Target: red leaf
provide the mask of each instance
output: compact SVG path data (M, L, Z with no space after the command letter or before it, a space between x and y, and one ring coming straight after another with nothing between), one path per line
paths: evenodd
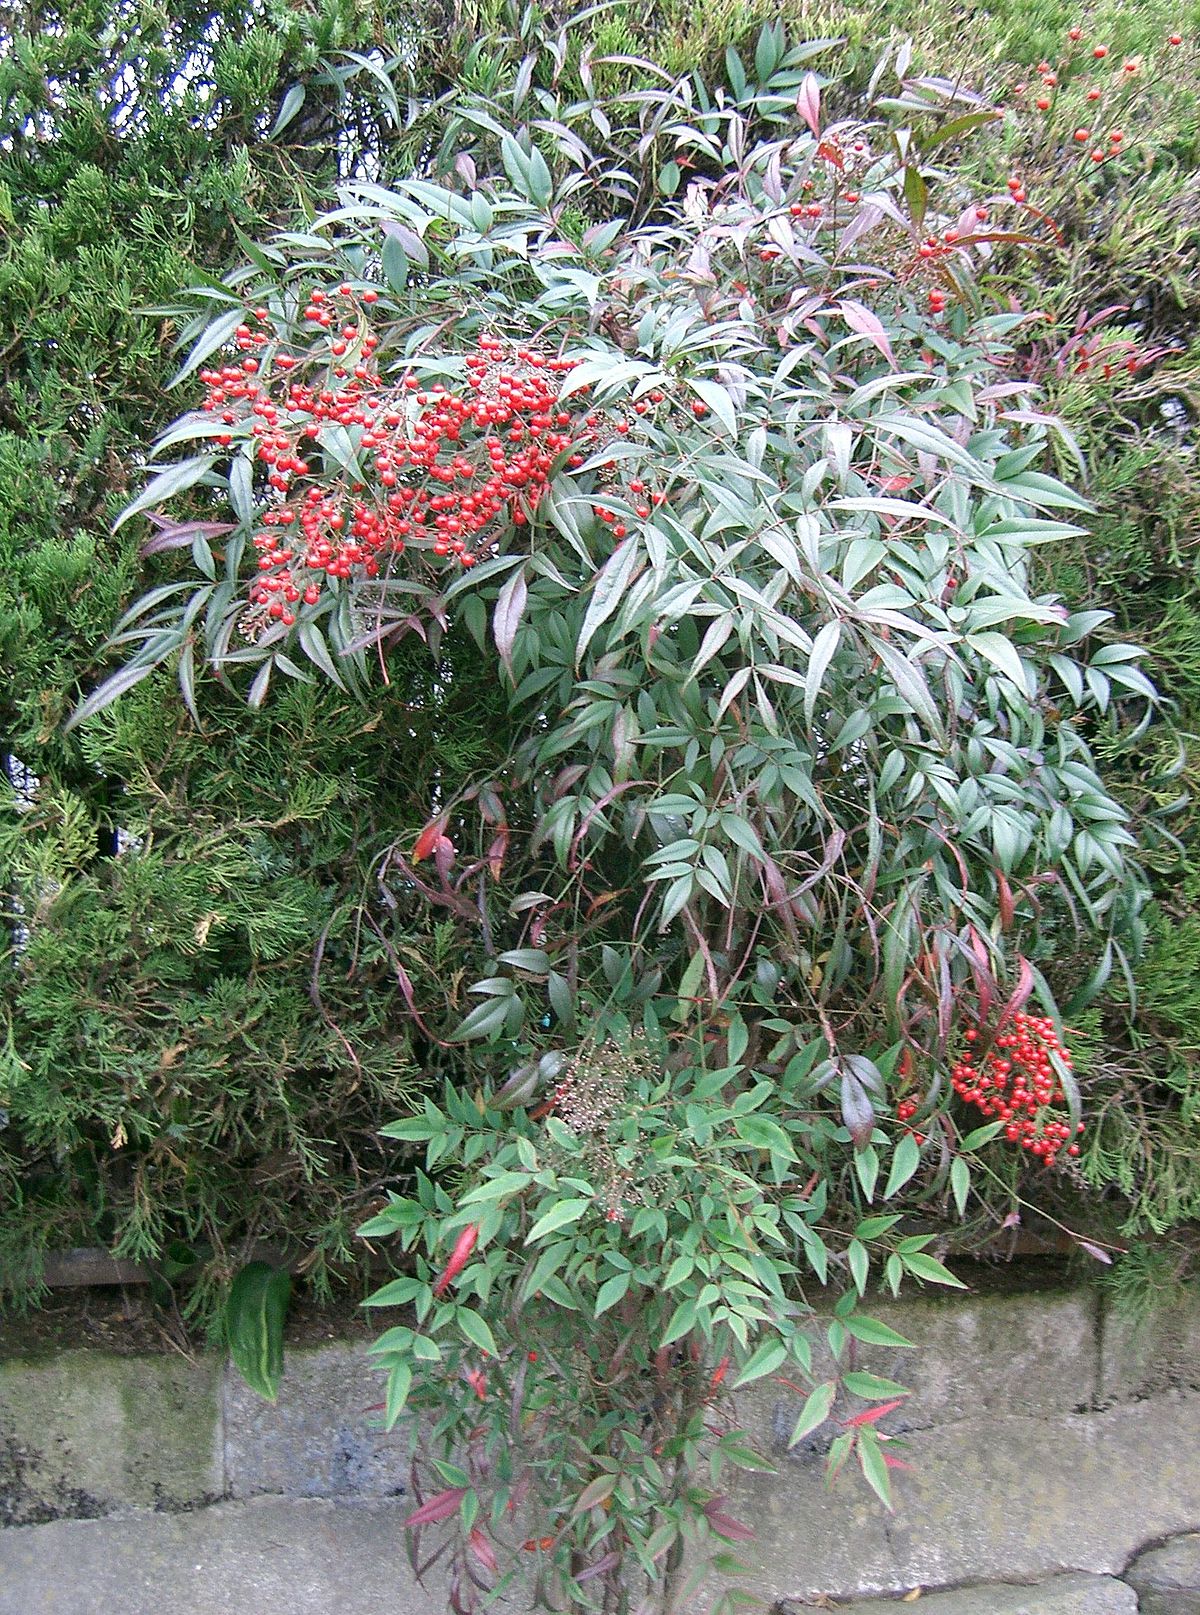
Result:
M618 1565L621 1561L621 1555L615 1551L610 1551L576 1575L574 1579L580 1583L593 1579Z
M1112 1265L1112 1257L1107 1251L1087 1240L1077 1237L1076 1242L1079 1246L1095 1259L1107 1265Z
M443 834L438 836L433 846L436 869L443 882L447 881L455 856L455 847L453 841Z
M902 1405L904 1399L895 1399L876 1406L843 1421L845 1427L856 1427L873 1424L890 1412Z
M496 880L500 878L503 863L509 840L509 833L506 826L503 825L489 847L487 855L487 861L492 878Z
M481 1565L491 1574L498 1574L498 1560L492 1545L480 1528L476 1526L470 1532L468 1538L468 1546Z
M461 1272L466 1265L475 1246L479 1231L478 1224L469 1224L461 1233L456 1242L447 1265L433 1287L433 1295L438 1296L443 1294L450 1284Z
M1002 931L1006 932L1011 928L1014 916L1014 901L1012 891L1007 879L1002 871L997 871L996 875L998 890L998 908Z
M455 1513L467 1491L466 1487L454 1487L436 1494L420 1505L404 1522L405 1528L411 1528L445 1519Z
M863 1149L871 1139L875 1118L874 1108L861 1081L849 1071L843 1071L841 1078L841 1108L843 1121L851 1133L856 1149Z
M725 1378L730 1365L730 1356L726 1353L721 1359L713 1373L710 1382L710 1389L714 1389L720 1385Z
M1033 991L1034 983L1032 968L1024 955L1018 955L1018 985L1003 1007L997 1023L997 1031L1001 1031L1009 1019L1023 1008Z
M978 1002L978 1015L981 1022L986 1020L989 1013L994 982L985 945L974 925L968 925L968 934L971 951L971 966Z
M712 1503L705 1505L704 1512L710 1526L720 1535L730 1540L739 1541L753 1540L755 1536L754 1530L712 1505L724 1499L714 1499Z
M414 847L412 856L414 864L433 854L439 840L443 838L446 816L442 815L428 823L419 834Z

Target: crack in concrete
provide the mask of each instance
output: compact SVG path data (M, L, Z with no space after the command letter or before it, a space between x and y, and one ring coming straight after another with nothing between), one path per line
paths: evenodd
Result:
M1146 1539L1131 1553L1120 1571L1098 1571L1087 1565L1064 1565L1049 1575L1017 1581L992 1579L984 1580L961 1578L941 1583L919 1583L921 1596L1004 1587L1047 1588L1065 1576L1084 1575L1128 1585L1127 1577L1136 1564L1146 1555L1180 1540L1200 1533L1199 1525ZM889 1604L912 1592L912 1584L897 1582L891 1589L878 1592L826 1594L821 1596L836 1598L838 1605L844 1602ZM771 1615L800 1615L803 1610L815 1606L802 1600L782 1598L772 1606ZM882 1523L889 1550L893 1549L890 1517Z

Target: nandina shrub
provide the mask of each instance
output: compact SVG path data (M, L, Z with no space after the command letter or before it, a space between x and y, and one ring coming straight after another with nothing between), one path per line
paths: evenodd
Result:
M995 313L985 265L1015 203L966 193L931 161L959 92L925 79L854 123L824 123L816 55L765 30L749 74L713 91L694 80L564 108L518 84L507 109L460 97L433 178L346 186L337 210L261 245L197 320L186 368L207 390L155 451L198 439L201 452L157 472L126 515L156 512L155 549L185 548L192 563L153 589L118 633L132 659L80 709L84 716L169 657L191 703L199 657L263 702L277 676L365 683L399 638L418 633L453 683L456 635L491 647L519 735L502 767L434 787L422 833L383 855L362 917L387 947L400 915L428 904L454 931L457 967L416 977L401 946L391 960L432 1078L422 1109L385 1130L425 1150L413 1182L361 1230L402 1269L373 1304L407 1309L377 1343L391 1424L413 1407L416 1561L449 1555L455 1608L527 1573L541 1602L578 1608L680 1607L751 1531L726 1502L733 1470L767 1464L742 1433L728 1391L770 1375L797 1397L794 1442L829 1423L831 1472L853 1460L886 1503L894 1458L883 1422L906 1393L857 1363L859 1344L898 1344L889 1326L858 1312L871 1281L957 1283L931 1250L939 1217L1002 1221L1029 1184L1067 1169L1081 1117L1059 1004L1081 1006L1138 941L1141 890L1124 813L1101 781L1087 740L1095 712L1153 696L1131 646L1104 641L1105 611L1079 611L1034 587L1031 553L1081 531L1087 504L1041 466L1056 427L1008 363L1021 316ZM814 1351L812 1300L828 1284L839 1293ZM936 117L902 126L919 90Z

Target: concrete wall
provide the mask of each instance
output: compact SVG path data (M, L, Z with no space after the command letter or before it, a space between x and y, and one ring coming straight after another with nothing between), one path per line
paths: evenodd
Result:
M889 1516L853 1475L826 1489L821 1432L789 1453L785 1444L801 1404L795 1395L762 1381L744 1395L738 1411L779 1465L777 1475L745 1475L731 1510L756 1525L754 1590L771 1603L882 1594L976 1582L1037 1582L1065 1573L1120 1574L1143 1547L1200 1527L1200 1295L1159 1310L1140 1331L1113 1315L1094 1289L1040 1287L1025 1293L929 1296L871 1309L922 1348L914 1352L863 1349L861 1365L913 1386L916 1394L886 1424L913 1470L895 1473L897 1510ZM110 1356L68 1347L0 1357L0 1522L11 1524L189 1509L211 1501L270 1496L344 1500L398 1497L405 1488L403 1442L374 1429L382 1384L358 1344L291 1350L278 1405L264 1404L214 1357Z

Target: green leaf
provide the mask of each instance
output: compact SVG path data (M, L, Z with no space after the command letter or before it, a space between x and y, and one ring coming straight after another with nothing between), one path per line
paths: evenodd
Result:
M400 1362L393 1365L388 1374L385 1402L385 1429L391 1430L405 1407L413 1379L413 1370L407 1362Z
M662 1282L662 1290L667 1291L673 1288L691 1275L695 1268L695 1259L691 1256L681 1254L673 1260Z
M508 996L490 998L473 1009L450 1034L451 1040L466 1040L493 1036L504 1027L508 1011Z
M776 1473L776 1466L761 1454L739 1441L731 1441L727 1439L719 1445L718 1450L722 1456L739 1468L750 1471L770 1473Z
M889 1326L878 1320L852 1312L845 1320L845 1326L850 1334L865 1344L902 1348L913 1348L914 1344Z
M937 1260L923 1253L914 1253L901 1256L904 1267L919 1279L965 1290L969 1287L956 1277Z
M866 1400L888 1400L898 1397L905 1397L911 1394L908 1388L904 1387L893 1381L867 1372L853 1371L843 1375L843 1385L849 1393Z
M1005 1125L1003 1121L995 1121L983 1125L973 1130L961 1139L959 1147L961 1151L968 1153L977 1150L998 1136Z
M132 664L122 668L105 680L82 702L72 712L63 727L64 732L69 732L103 709L156 670L157 663L152 661L141 665Z
M866 1199L870 1202L873 1198L879 1171L878 1157L873 1147L869 1145L855 1152L854 1159L855 1169Z
M872 648L878 656L900 696L923 722L934 737L940 740L944 739L941 715L933 699L924 676L914 662L885 641L871 635Z
M733 1382L733 1388L742 1386L776 1371L787 1360L788 1352L786 1344L778 1340L762 1342Z
M582 1218L594 1204L594 1199L578 1197L559 1200L535 1222L526 1237L525 1244L529 1244L560 1228L575 1222Z
M530 1174L524 1172L504 1171L488 1179L463 1195L459 1203L462 1206L501 1199L524 1190L532 1180Z
M284 96L278 113L268 138L274 140L297 115L303 106L306 94L306 86L302 81L291 85Z
M597 574L576 645L575 663L578 667L591 640L616 609L629 586L641 558L641 550L636 536L632 534L621 542Z
M243 1267L233 1280L224 1308L225 1331L231 1357L246 1383L267 1401L276 1402L283 1369L283 1328L291 1290L290 1274L263 1261L254 1261Z
M546 162L540 151L535 146L530 155L528 165L531 200L543 209L549 205L553 191L552 175Z
M399 237L389 231L385 233L381 255L381 260L384 276L390 289L397 294L402 294L407 290L410 264L403 243Z
M1012 641L1002 634L991 630L967 634L964 642L1009 679L1025 697L1029 694L1027 678L1019 655Z
M455 1320L463 1336L470 1342L493 1357L497 1355L496 1343L490 1326L480 1313L468 1307L460 1306L456 1308Z
M152 477L140 494L123 509L113 525L114 532L133 516L157 505L196 484L212 469L214 462L210 455L198 455L167 467Z
M866 1480L886 1508L892 1509L889 1473L875 1431L861 1429L858 1433L857 1455L860 1468Z
M814 638L805 679L805 691L804 702L806 723L811 729L823 679L839 645L842 630L840 622L835 620L825 624Z
M697 377L689 377L686 382L717 419L725 432L731 438L735 440L738 434L736 413L733 401L727 390L717 382Z
M952 1162L950 1172L950 1180L952 1190L960 1218L965 1215L970 1183L970 1169L965 1159L961 1156L956 1156Z
M244 309L239 301L238 306L217 316L206 325L196 341L184 364L167 385L167 390L172 389L194 372L215 351L233 338L235 331L245 318Z
M379 1129L379 1133L383 1136L400 1140L417 1142L429 1140L446 1129L447 1123L446 1118L440 1114L432 1120L426 1116L405 1118L386 1124Z
M764 1149L789 1159L795 1159L795 1152L790 1137L777 1123L755 1115L738 1116L734 1124L734 1131L738 1139L754 1148Z
M668 1345L689 1332L696 1323L697 1305L695 1298L689 1297L677 1306L669 1321L659 1345Z
M327 642L321 629L315 622L303 621L299 625L299 639L301 646L309 660L315 665L340 689L345 690L346 686L334 662Z
M835 1381L830 1380L820 1384L809 1394L788 1442L789 1447L793 1446L827 1420L832 1408L837 1388Z
M884 1192L884 1200L892 1197L915 1173L920 1163L920 1148L912 1132L906 1132L901 1137L895 1149L890 1170Z
M621 1300L629 1290L633 1275L627 1271L612 1276L601 1285L597 1293L595 1307L595 1317L599 1316Z

